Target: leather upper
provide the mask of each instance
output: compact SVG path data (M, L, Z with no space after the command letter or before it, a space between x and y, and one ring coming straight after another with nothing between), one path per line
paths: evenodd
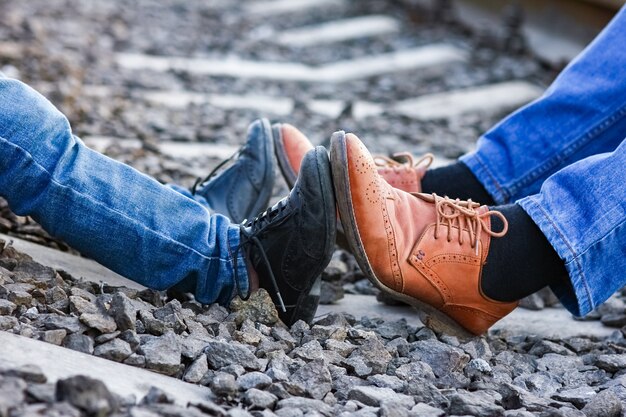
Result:
M426 154L414 163L411 155L407 153L394 154L397 159L404 159L405 163L382 156L375 157L378 172L391 186L405 191L418 193L422 191L421 182L434 157L430 154ZM274 128L274 134L276 154L279 166L289 186L292 187L299 172L302 159L307 152L314 148L309 139L299 130L290 124L276 124Z
M239 223L256 215L268 206L269 201L274 183L274 146L271 137L272 132L269 122L265 119L260 119L252 123L248 130L246 143L234 163L198 189L196 193L205 197L211 209L230 218L235 223Z
M474 225L464 214L449 219L441 215L436 209L438 197L422 194L411 194L393 187L379 175L374 159L356 136L347 133L346 140L349 181L349 197L352 203L357 232L367 259L376 278L384 287L426 303L442 311L472 333L481 334L498 320L516 307L518 303L501 303L488 298L481 292L480 279L490 244L490 219L487 207L464 206L460 201L461 208L469 213L474 213L481 225ZM439 209L450 216L454 216L454 201L447 199L453 203L439 201ZM472 233L480 228L479 233Z
M263 253L253 245L249 253L251 264L258 273L261 287L266 288L278 306L280 303L270 282L265 257L269 262L287 311L279 313L284 323L289 325L300 319L310 322L313 318L319 301L319 294L312 294L312 290L330 259L334 250L336 227L335 204L328 155L324 148L318 147L305 155L299 177L289 195L255 219L247 223L244 230L248 241L253 235L263 246Z

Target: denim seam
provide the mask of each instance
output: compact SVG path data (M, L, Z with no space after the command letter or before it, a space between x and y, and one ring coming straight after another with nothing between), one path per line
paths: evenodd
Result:
M551 217L548 212L543 209L539 204L534 201L530 201L534 206L539 209L543 215L557 233L562 241L567 247L572 255L572 259L566 263L574 262L586 292L589 304L591 304L592 308L595 308L593 300L589 286L583 270L582 266L579 261L579 256L573 247Z
M32 155L32 154L23 148L9 141L3 137L0 137L0 139L5 141L8 144L25 153L27 157L49 177L51 183L55 184L60 187L68 190L73 193L80 195L88 199L107 210L117 214L130 221L138 225L145 230L158 236L163 238L167 241L171 242L194 253L207 260L223 260L220 258L207 256L188 246L178 241L177 241L139 223L123 213L106 205L87 194L78 191L57 181L47 169L40 164L38 162Z
M244 269L239 264L239 259L243 260L243 252L235 259L234 254L232 251L230 239L230 233L228 236L228 242L227 247L229 255L230 262L233 269L237 268L238 272L239 273L243 272L243 274L238 274L240 279L246 279L249 281L248 271L244 263ZM237 295L237 288L242 288L240 282L236 282L231 295L231 299ZM248 286L247 291L249 296L250 293L250 287L248 282ZM235 281L233 276L233 282Z
M614 124L626 115L626 104L618 110L599 122L583 136L570 142L563 150L549 160L533 170L527 173L508 187L511 196L518 193L520 189L530 184L535 181L545 173L550 170L560 165L567 158L577 151L581 149L591 141L591 140L607 130L610 126Z

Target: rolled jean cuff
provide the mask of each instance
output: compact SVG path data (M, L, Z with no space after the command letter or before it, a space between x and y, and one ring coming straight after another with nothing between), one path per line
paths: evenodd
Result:
M480 155L476 152L471 152L461 157L459 161L466 165L491 196L498 206L499 205L510 203L510 197L509 195L498 181L493 173L489 170L488 165L481 160Z
M198 280L195 291L195 297L198 302L205 304L218 303L223 306L228 306L234 297L240 293L245 296L249 290L249 278L245 261L245 253L243 249L237 250L240 243L240 228L236 225L229 224L227 227L225 242L220 245L228 253L223 253L218 257L211 257L204 272L204 277Z
M566 309L574 315L580 317L589 313L596 308L593 295L588 283L584 275L582 266L573 249L557 226L555 221L546 210L542 208L541 195L534 195L517 201L517 202L527 213L537 225L546 237L561 259L565 260L565 266L569 276L569 281L565 280L556 284L550 286L552 290Z
M228 232L228 245L230 254L231 264L233 271L233 281L235 284L231 298L231 300L238 295L238 288L239 290L239 294L246 295L250 291L248 270L246 264L244 248L240 248L241 240L241 228L237 225L230 225ZM237 282L235 282L235 276L234 271L237 270ZM236 258L233 256L236 250L237 255Z

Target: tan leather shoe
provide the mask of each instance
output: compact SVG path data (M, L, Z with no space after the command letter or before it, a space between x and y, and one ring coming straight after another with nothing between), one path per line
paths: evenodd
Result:
M348 242L364 274L383 291L426 312L425 324L465 336L463 329L477 335L484 333L489 327L516 307L518 303L502 303L486 297L482 292L480 284L482 268L486 261L491 238L506 234L507 222L502 214L470 201L453 200L435 195L411 194L392 187L378 174L375 161L361 142L355 135L336 132L331 139L331 163L336 196L341 219ZM490 216L499 216L506 227L500 232L492 232Z
M414 162L414 156L407 152L393 154L392 158L380 155L374 157L379 173L389 184L396 188L409 192L421 192L421 181L433 161L434 156L429 153L424 155ZM302 159L309 150L313 149L313 145L304 134L292 125L276 123L272 126L275 152L279 167L289 187L292 188L298 175Z

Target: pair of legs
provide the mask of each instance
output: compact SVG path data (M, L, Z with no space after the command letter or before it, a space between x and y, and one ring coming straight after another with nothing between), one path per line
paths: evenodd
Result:
M449 184L466 184L460 175L453 181L440 181L451 172L431 171L424 178L424 190L462 198L475 197L468 189L491 198L496 205L515 202L522 207L563 262L569 277L552 286L566 307L575 314L585 315L625 283L626 247L624 188L626 157L626 114L625 85L621 80L626 57L621 50L626 17L623 9L592 45L565 70L543 97L511 115L481 138L476 152L461 158L461 164L469 169L468 186L456 189ZM158 289L190 284L199 301L227 303L237 292L248 293L250 263L259 268L261 255L252 253L253 262L246 258L246 250L239 249L256 238L220 214L211 213L205 205L132 169L92 151L72 134L67 120L51 104L27 86L15 80L0 79L0 191L16 213L35 217L47 230L113 270L144 285ZM318 152L305 175L309 187L292 192L292 198L262 216L256 224L263 229L273 218L302 225L293 213L304 213L306 203L333 192L314 185L323 164ZM323 267L330 249L305 246L329 240L327 231L321 240L302 235L302 228L294 228L268 231L299 242L300 251L269 262L278 274L298 267L302 253L325 253L312 259ZM482 235L485 210L438 201L431 203L456 219L475 216L463 224L446 217L448 230L473 239ZM379 256L390 258L387 243L380 243ZM510 255L511 259L524 258L530 251L522 249ZM351 217L346 208L340 208L342 219ZM353 184L342 185L335 182L335 188L351 188ZM526 233L513 227L509 235ZM514 277L501 275L498 280L510 280ZM409 222L417 213L404 215ZM487 252L480 262L489 261ZM300 291L310 290L309 282ZM324 204L332 207L330 197ZM538 262L531 257L525 262Z
M570 280L555 281L550 285L565 306L575 315L586 315L626 283L626 139L626 54L622 46L626 38L626 7L622 9L593 42L565 69L541 98L509 116L480 138L476 152L460 159L471 171L497 205L515 202L531 217L564 263Z
M273 207L260 214L267 206L274 178L274 135L278 135L266 121L259 121L251 125L246 146L234 165L199 187L195 196L180 187L164 185L130 167L89 149L80 139L72 134L68 121L50 102L25 84L0 76L0 193L17 214L31 216L49 232L114 271L150 288L161 290L174 287L193 293L199 302L228 304L235 295L245 297L251 292L250 284L266 288L278 306L282 320L289 324L299 319L311 320L317 305L318 295L312 292L320 274L332 255L335 228L334 201L327 154L323 148L310 151L302 162L301 175L291 194ZM312 236L314 243L302 242L302 236Z
M625 54L622 48L626 26L626 7L614 19L587 49L568 66L541 98L510 115L480 138L476 151L463 157L457 164L426 172L420 180L421 191L458 198L454 200L433 195L405 193L412 190L402 182L393 183L354 135L337 134L332 143L331 160L341 220L350 245L364 273L384 291L462 326L473 333L481 333L516 306L516 301L549 284L565 306L576 315L586 315L626 283L626 111ZM404 166L419 179L420 167ZM460 199L471 199L489 204L490 208Z

